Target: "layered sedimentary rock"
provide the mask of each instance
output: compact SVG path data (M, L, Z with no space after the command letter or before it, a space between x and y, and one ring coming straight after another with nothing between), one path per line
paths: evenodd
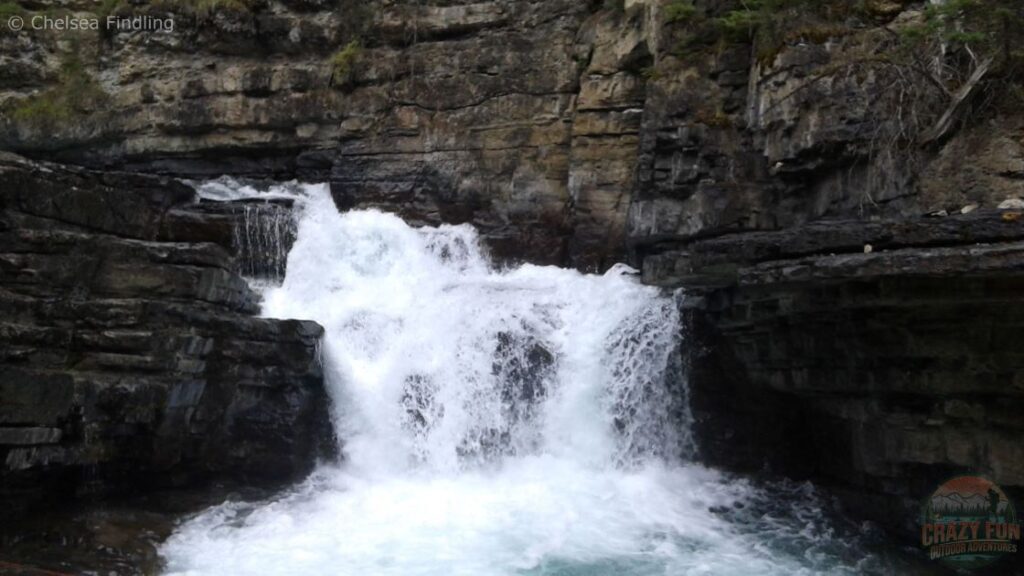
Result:
M1020 377L1024 364L1013 337L1022 322L1016 305L1024 280L1024 226L1014 212L982 211L963 216L902 222L826 221L784 231L725 236L692 242L686 249L645 259L645 277L653 283L690 286L696 301L688 311L693 336L705 346L691 351L693 395L704 456L708 461L752 471L767 467L776 472L815 478L844 494L853 513L879 520L909 540L913 535L921 497L950 476L961 473L984 474L1018 497L1024 484L1023 422L1015 416L1024 406Z
M584 2L569 0L411 1L252 1L205 16L169 5L177 24L173 33L80 34L74 50L52 33L0 34L0 148L92 166L191 176L231 174L329 181L339 207L373 206L398 212L412 222L470 222L479 227L497 255L599 270L628 255L649 283L692 291L692 385L706 457L722 465L810 476L861 498L879 497L891 527L914 518L913 504L950 472L974 470L1013 490L1021 488L1019 427L1003 406L1018 406L1017 356L1008 342L1016 325L1014 288L1021 282L1019 214L994 211L1002 201L1024 196L1024 123L1018 107L992 106L931 141L893 148L892 131L928 130L947 102L921 99L888 59L901 27L922 17L914 2L866 2L867 12L830 29L796 31L766 55L746 39L703 42L668 1ZM192 248L173 257L222 278L199 291L195 275L167 275L160 301L202 292L203 307L246 307L244 291L209 250ZM160 220L167 240L229 243L231 216L174 205ZM31 106L38 101L62 104L67 86L85 86L93 98L65 110ZM157 266L148 248L116 245L117 254ZM720 18L732 4L695 1L696 13ZM16 437L46 440L55 426L42 424ZM90 228L122 226L95 210ZM71 2L69 8L87 13L94 7ZM84 194L67 200L93 206Z
M182 485L226 475L255 481L275 481L298 477L313 465L320 441L331 444L317 343L323 330L313 322L257 319L257 299L241 277L230 230L234 223L213 221L197 206L192 189L172 180L108 172L102 174L32 163L11 155L0 156L0 310L0 502L18 508L38 498L105 492L113 488Z
M813 478L844 496L850 513L879 520L903 540L913 541L920 500L953 473L987 475L1018 497L1023 487L1020 410L1020 359L1010 337L1021 321L1014 309L1024 277L1021 213L996 207L1015 205L1024 193L1020 116L1010 108L991 108L980 126L966 126L927 146L914 142L895 152L877 141L906 110L893 102L902 88L886 61L901 24L921 17L916 9L893 4L888 12L820 41L797 35L766 59L751 44L691 52L687 61L666 57L663 76L649 83L635 189L627 226L629 248L647 283L689 289L691 387L704 459L727 467Z
M228 174L329 181L339 206L382 206L416 222L472 222L486 234L496 255L552 263L574 262L585 268L605 268L623 253L623 235L644 95L643 68L653 62L640 18L602 9L600 2L496 0L481 2L415 2L332 0L325 2L259 2L230 4L211 14L194 14L185 4L119 5L114 14L143 14L174 19L174 32L85 32L64 37L33 31L0 34L0 108L0 147L25 154L96 166L191 176ZM64 97L71 88L88 87L86 102ZM99 10L88 2L69 6L81 17ZM67 37L74 36L75 52L68 50ZM58 105L33 107L39 101Z

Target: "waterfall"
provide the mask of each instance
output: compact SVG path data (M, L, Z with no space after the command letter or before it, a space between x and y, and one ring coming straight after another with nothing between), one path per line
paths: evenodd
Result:
M236 222L233 230L234 242L239 251L243 275L253 279L265 280L277 284L284 279L285 267L291 238L295 236L295 227L290 208L279 204L269 202L243 203L241 218Z
M678 432L687 429L684 388L674 387L668 373L677 370L679 323L676 303L617 268L603 276L588 276L566 270L526 266L500 272L490 264L474 230L468 226L413 229L394 216L376 212L337 213L327 192L317 189L307 199L284 285L265 294L264 312L270 316L312 318L324 323L328 381L338 411L335 418L350 466L395 472L411 468L450 472L521 457L555 453L574 460L621 466L653 458L672 459L690 448Z
M200 200L215 205L218 213L230 214L233 245L237 252L240 272L254 288L262 290L269 286L279 285L284 279L288 254L296 236L296 221L293 215L293 204L301 195L302 188L296 184L258 188L251 184L243 184L231 178L223 178L216 180L195 184Z
M601 276L530 264L500 270L491 263L472 226L410 227L397 217L374 211L338 213L325 185L291 186L274 190L296 200L297 235L282 283L264 293L265 316L318 320L325 328L323 354L335 425L345 459L340 463L324 463L306 482L265 503L227 502L182 524L161 550L171 574L575 575L859 573L870 560L862 555L849 562L851 539L837 537L808 486L777 487L770 493L692 462L691 419L680 355L679 297L642 285L628 267L618 266Z

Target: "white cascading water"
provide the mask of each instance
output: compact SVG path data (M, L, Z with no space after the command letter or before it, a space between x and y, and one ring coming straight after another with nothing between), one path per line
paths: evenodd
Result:
M298 234L282 285L265 292L265 316L315 320L326 327L323 356L344 463L323 465L306 482L269 502L228 502L186 521L162 547L168 573L196 575L621 575L861 573L870 561L832 533L807 486L778 487L770 493L685 460L693 446L688 434L689 413L678 365L679 317L674 299L642 285L621 266L602 276L528 265L501 271L490 264L470 226L413 229L396 217L373 211L337 212L325 185L291 186L274 190L298 197Z

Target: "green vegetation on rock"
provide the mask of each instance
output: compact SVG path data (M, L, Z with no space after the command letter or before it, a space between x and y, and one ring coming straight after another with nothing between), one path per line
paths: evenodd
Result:
M360 40L352 40L341 49L331 56L330 63L332 74L332 84L340 86L346 86L351 84L355 78L355 71L356 65L362 53L362 46Z
M15 105L11 111L12 118L19 122L39 127L52 127L61 122L69 120L76 116L89 113L97 108L108 96L89 73L79 56L73 52L65 56L61 66L58 84L42 92L28 98Z
M0 21L5 23L13 16L24 16L26 10L19 4L15 2L7 1L5 2L0 2Z
M620 13L624 12L625 8L625 0L604 0L603 7L605 9L613 12Z
M665 12L667 21L672 22L685 22L697 16L698 10L691 0L673 0L665 6Z
M123 9L129 5L127 0L104 0L101 4L96 13L102 23L106 20L107 16L114 15L120 13Z
M683 38L681 51L686 52L702 45L712 45L717 41L754 43L759 61L766 63L772 61L785 44L799 41L820 42L847 34L870 21L890 18L903 9L907 3L878 0L740 0L724 3L725 7L702 8L693 0L668 0L664 6L666 21L687 27L692 33ZM1024 41L1024 5L1018 0L945 0L923 6L923 19L902 27L900 33L903 44L910 49L919 49L926 43L942 43L946 53L963 49L970 58L990 57L1003 63L1013 62L1022 58L1021 45Z
M1001 66L1016 65L1024 56L1024 4L1017 0L946 0L941 3L928 5L924 10L924 18L918 23L902 28L901 33L904 42L913 47L936 42L944 44L947 50L962 50L971 59L991 59Z
M763 62L772 60L786 42L801 40L820 41L846 33L848 18L869 13L868 0L744 0L727 4L727 8L702 9L692 0L669 0L664 9L667 22L686 26L690 32L682 38L678 51L683 53L724 42L728 43L751 42L756 46L758 59Z
M728 50L750 51L755 61L765 68L791 63L776 61L787 47L834 44L830 47L807 52L822 60L789 87L790 93L778 105L828 83L842 82L850 99L880 112L860 136L864 139L864 154L871 159L873 188L891 187L900 174L916 172L913 164L923 158L921 152L940 144L963 127L975 124L993 108L1019 109L1024 100L1024 4L1019 0L946 0L924 3L899 0L662 0L662 16L677 45L675 53L684 61L709 62L714 53ZM697 114L703 124L725 126L727 115L708 109Z

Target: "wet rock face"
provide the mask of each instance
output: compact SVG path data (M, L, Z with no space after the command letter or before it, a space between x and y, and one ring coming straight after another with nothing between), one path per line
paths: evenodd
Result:
M216 221L195 207L191 189L169 180L116 173L101 174L30 163L10 155L0 157L0 272L0 500L6 508L23 506L41 497L105 492L116 488L187 484L222 474L263 482L293 478L311 468L320 441L331 442L317 348L322 329L313 322L255 319L256 298L240 275L232 240L198 233L216 229Z
M1017 106L996 107L936 142L913 142L896 154L877 140L897 122L908 121L895 101L906 88L890 69L867 66L865 55L889 55L899 23L920 18L919 5L903 2L886 15L821 40L787 41L767 59L742 39L713 47L698 45L683 57L671 48L680 31L665 23L653 37L657 64L646 85L633 191L624 231L630 254L646 283L691 291L688 308L690 384L702 458L718 465L750 471L771 470L828 484L846 497L850 514L869 516L911 541L920 500L954 472L988 475L1017 495L1024 489L1019 453L1011 440L1021 436L1021 425L1007 421L1004 411L1020 409L1019 356L1006 348L1007 336L1019 322L1010 296L1024 280L1020 209L996 210L1008 198L1021 198L1021 121ZM915 97L913 109L928 129L947 105ZM693 4L712 15L727 3L698 1Z
M286 199L246 199L230 201L217 201L203 199L198 204L168 211L161 232L161 239L172 241L184 240L211 242L231 247L237 256L238 271L247 278L264 281L279 282L283 280L286 272L287 256L293 246L297 232L292 212L293 201Z
M687 250L661 255L644 271L649 282L694 285L702 295L687 312L694 338L704 346L690 351L693 404L703 456L708 462L753 471L768 466L777 472L812 478L838 489L853 513L877 520L907 542L914 539L921 498L954 474L981 474L1016 495L1024 493L1024 454L1019 446L1024 424L1013 415L1024 409L1024 357L1017 352L1013 335L1023 320L1014 302L1024 283L1024 225L1000 211L986 210L963 215L904 222L824 222L778 232L726 236L695 242Z

